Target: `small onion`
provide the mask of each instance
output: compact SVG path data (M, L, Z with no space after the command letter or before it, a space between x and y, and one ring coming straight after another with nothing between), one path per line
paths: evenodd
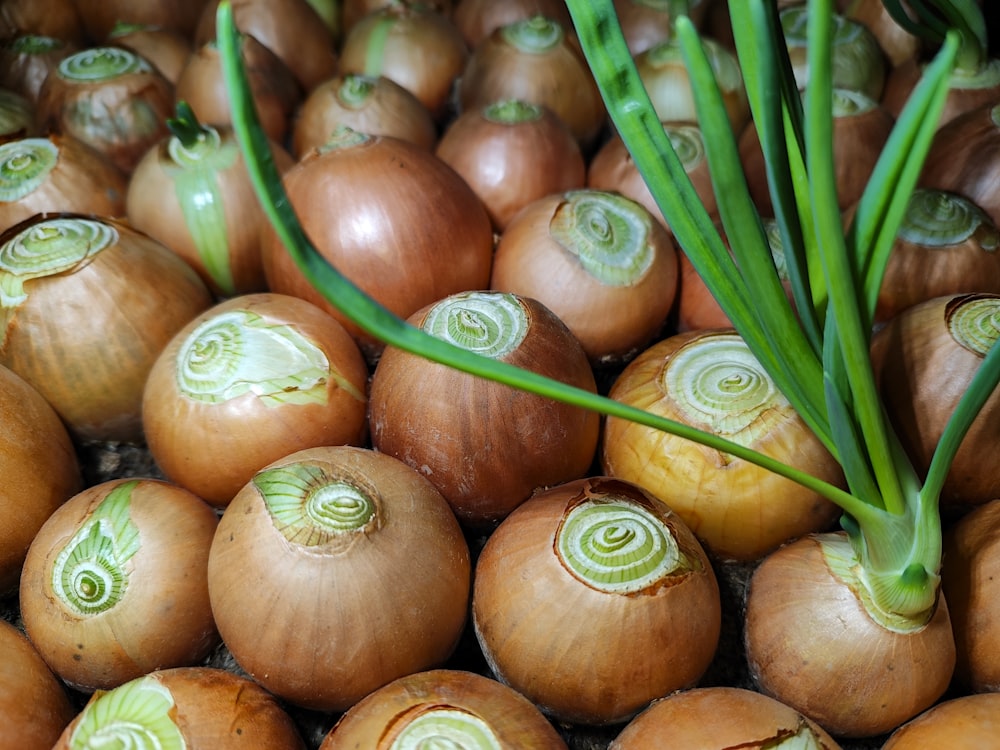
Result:
M0 713L4 718L0 725L0 746L22 750L50 750L66 726L72 721L76 712L64 687L53 674L27 638L10 623L0 620L0 653L4 653L0 665Z
M336 320L312 304L298 298L272 293L237 296L210 308L182 328L159 355L145 384L142 413L144 432L150 452L165 475L215 505L225 506L261 467L296 450L322 445L360 444L366 435L367 367L353 339Z
M89 750L93 748L119 747L131 750L244 750L248 748L266 748L270 750L305 750L305 746L294 722L273 696L250 680L222 669L203 667L177 667L158 671L135 679L106 692L97 692L62 734L52 750Z
M373 374L369 409L373 447L398 458L425 474L451 505L459 519L469 526L487 526L503 518L539 487L583 476L592 464L600 421L595 413L473 376L392 347L385 351ZM412 315L409 322L436 337L495 360L517 365L577 387L596 392L594 376L582 347L562 321L538 301L501 292L470 292L452 295Z
M698 688L680 691L655 702L630 722L610 745L608 750L668 750L672 748L688 750L718 750L722 748L782 748L808 750L841 750L839 746L823 728L797 711L771 697L747 689L720 686Z
M928 748L947 747L951 750L979 750L993 746L1000 731L1000 693L990 693L977 695L966 695L943 702L929 709L894 731L880 750L924 750Z
M154 26L178 32L188 37L193 33L195 26L206 0L145 0L141 3L130 0L73 0L81 16L84 25L90 37L99 42L105 42L117 23L121 22Z
M433 485L416 471L390 456L361 448L342 446L316 448L291 454L261 470L236 496L223 514L209 558L209 593L221 636L239 665L270 691L297 705L324 711L344 711L371 692L397 678L443 664L457 644L466 620L470 586L470 552L455 517Z
M572 29L572 23L564 0L507 0L503 3L492 0L462 0L455 6L452 16L470 50L475 48L495 30L501 27L539 15L555 20L568 30Z
M421 672L398 679L372 693L347 711L324 739L318 750L347 750L351 748L366 748L370 750L400 750L404 748L453 748L457 750L566 750L566 744L553 727L534 705L516 691L494 680L471 672L440 669Z
M571 131L553 112L540 106L519 100L506 100L462 113L448 125L435 151L436 155L458 172L480 197L497 231L503 231L517 212L532 201L554 193L583 187L586 170L583 154Z
M108 37L108 43L129 49L155 66L174 86L193 49L191 40L179 32L148 25L118 23Z
M145 381L160 351L183 325L211 304L212 296L193 270L182 259L156 241L121 222L72 214L41 214L0 234L0 337L0 361L30 383L50 402L77 439L135 441L141 440L141 401Z
M154 479L119 479L100 483L72 497L46 521L30 547L21 580L20 604L26 632L47 664L67 683L82 690L109 689L155 669L196 664L207 656L218 640L208 597L207 569L209 550L217 524L216 513L198 497L178 487Z
M609 724L625 721L655 699L697 682L714 656L720 630L721 608L717 581L703 549L681 519L638 487L614 479L598 477L574 481L539 492L508 516L490 536L476 565L472 608L475 633L490 666L498 677L559 721L589 724Z
M500 237L494 259L491 288L537 299L558 316L580 342L592 364L601 366L629 360L661 331L674 304L678 273L677 256L670 234L640 204L616 194L594 190L579 190L552 194L529 203L513 220Z
M9 41L0 46L0 84L24 96L30 101L35 102L45 78L55 69L64 58L78 49L76 45L59 38L33 35L23 35Z
M710 550L721 557L747 561L757 559L784 542L809 532L827 530L839 513L837 507L814 492L751 463L699 444L618 418L607 419L600 456L606 473L642 486L675 511ZM611 388L611 398L724 437L771 456L829 482L843 483L841 468L790 405L736 331L720 329L676 334L650 347L629 364Z

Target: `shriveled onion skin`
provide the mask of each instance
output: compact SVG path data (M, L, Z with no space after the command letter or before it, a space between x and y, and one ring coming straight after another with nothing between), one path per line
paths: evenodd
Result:
M828 538L844 540L843 533L805 536L773 552L759 565L751 579L746 606L745 634L748 664L760 690L795 708L837 737L870 737L889 732L933 704L947 689L955 662L955 648L946 601L941 596L928 623L913 632L894 632L874 622L863 607L854 588L832 573L822 549Z
M476 634L488 662L498 676L557 720L585 724L610 724L625 721L654 699L697 682L712 659L719 635L721 611L717 581L704 551L679 517L636 486L609 478L597 477L574 481L539 492L509 515L489 537L476 566L472 609ZM598 514L591 528L594 536L579 537L580 556L597 555L607 542L608 571L624 570L623 580L631 580L631 566L643 567L672 544L656 547L653 539L672 538L683 561L676 569L652 572L631 591L620 593L586 582L564 562L557 539L576 509L589 509L613 502L636 508L628 518L603 521ZM616 558L615 543L637 550L628 563ZM593 564L599 576L602 561Z
M219 641L208 599L207 568L209 551L217 524L216 514L200 498L174 485L154 479L120 479L104 482L80 492L59 508L36 535L25 562L20 589L20 603L26 631L46 663L67 683L84 690L109 689L156 669L198 664Z
M343 446L315 448L294 453L270 465L243 488L223 514L209 560L209 591L220 634L241 667L271 691L293 703L322 711L343 711L374 690L402 676L441 665L455 648L466 621L470 584L470 561L467 543L448 505L429 481L397 459L366 449ZM261 488L272 476L305 486L298 514L273 516L264 498L281 487ZM346 522L341 533L330 529L333 520ZM344 484L354 490L341 496Z
M439 669L418 673L401 678L375 691L348 710L323 740L319 750L347 750L351 748L368 748L372 750L391 750L393 743L406 728L417 720L429 720L438 711L455 711L461 718L470 717L474 731L483 731L484 724L501 750L565 750L566 744L545 717L524 696L496 681L472 672ZM444 742L449 735L443 731L433 736Z
M936 705L896 730L882 747L882 750L923 750L927 748L944 747L954 750L980 750L994 745L1000 732L1000 693L960 696Z
M34 388L8 368L0 366L0 476L4 477L0 490L0 596L17 589L23 562L34 536L53 512L82 488L82 478L73 444L65 427L53 409Z
M25 636L10 623L0 620L0 651L3 655L0 665L0 714L4 717L0 725L0 746L22 750L50 750L64 729L74 717L76 712L64 688Z
M780 701L748 689L720 686L696 688L677 692L655 702L632 720L609 746L608 750L717 750L721 748L741 748L796 747L795 739L811 750L841 750L839 746L822 727Z

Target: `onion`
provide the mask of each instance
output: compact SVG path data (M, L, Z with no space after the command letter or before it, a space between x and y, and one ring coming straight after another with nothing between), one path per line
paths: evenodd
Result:
M86 40L82 21L74 0L5 0L0 5L0 37L8 39L27 34L54 37L81 45Z
M839 750L839 746L822 727L788 706L770 697L748 689L719 686L679 691L655 702L630 722L610 745L608 750L662 750L667 747L684 748L688 750L716 750L723 748L799 748L811 750Z
M844 14L848 19L863 24L875 37L891 66L895 68L917 58L921 51L921 39L897 23L881 0L854 0L845 9ZM890 89L894 71L888 73L887 90Z
M340 324L326 313L303 299L272 293L238 296L213 306L183 327L159 355L145 384L142 413L144 431L151 455L167 477L213 504L224 507L261 467L296 450L323 445L360 444L366 435L367 367L356 345Z
M63 733L52 750L75 750L79 748L126 747L130 750L167 750L175 748L190 750L240 750L251 747L273 750L304 750L305 746L293 721L273 696L250 680L222 669L199 667L178 667L158 671L138 678L107 692L96 693Z
M19 139L0 145L0 229L6 229L39 213L54 212L73 212L109 217L124 216L127 179L123 172L105 159L99 152L77 138L55 134L44 137Z
M188 37L192 34L206 0L145 0L141 3L130 0L73 0L89 36L99 42L105 42L117 23L143 24L178 32Z
M915 622L881 612L861 593L864 589L857 578L858 561L845 533L805 536L768 555L753 574L747 596L745 633L748 664L760 690L798 710L837 737L869 737L888 732L934 703L948 686L955 662L955 648L946 603L942 596L924 621Z
M385 76L370 77L356 74L337 75L316 86L309 94L298 110L293 121L292 149L297 158L301 158L313 148L322 148L339 128L345 127L370 135L387 135L406 140L429 150L433 149L437 141L437 132L435 122L427 108L409 91Z
M402 747L437 747L467 750L487 750L495 748L531 748L535 750L565 750L567 746L552 726L533 704L513 689L481 675L463 671L439 669L422 672L400 678L372 693L350 709L337 723L320 745L320 750L346 750L350 748L368 748L372 750L391 750Z
M168 121L173 135L162 140L146 153L133 172L126 197L126 214L131 225L163 243L191 265L216 295L226 296L262 291L266 288L261 255L261 227L267 221L255 192L235 135L230 128L200 125L187 105L179 105L177 117ZM280 173L290 169L295 160L280 145L271 143L271 156Z
M50 750L76 713L63 686L54 675L25 636L10 623L0 620L0 649L5 657L0 662L0 714L5 718L0 724L0 746L22 750Z
M79 51L67 56L45 80L38 94L37 117L42 126L49 131L70 134L91 145L126 173L130 173L143 154L167 133L165 122L173 107L174 86L148 62L126 49L115 47L99 47Z
M34 104L26 98L8 89L0 88L0 144L25 138L38 136L40 132L35 119Z
M4 43L0 49L0 85L24 96L30 101L35 102L45 78L54 70L65 57L79 49L76 45L59 38L33 35L23 35Z
M997 588L1000 583L1000 500L994 499L970 511L944 532L944 563L942 570L942 589L949 603L957 652L954 682L963 689L975 692L1000 692L1000 656L996 648L1000 632L1000 613L997 608L1000 597Z
M370 136L340 130L325 148L309 153L285 175L284 184L291 204L310 238L324 257L362 289L399 316L406 318L422 307L457 292L487 288L493 251L493 234L488 216L476 194L450 167L425 149L392 137ZM356 339L367 359L374 362L385 345L364 332L325 299L296 266L273 230L265 227L262 248L265 275L271 291L303 297L333 314Z
M562 722L608 724L626 720L654 699L697 682L714 656L720 629L720 599L716 579L704 551L680 518L639 488L617 480L599 477L566 483L538 493L507 517L488 539L476 565L472 609L476 635L489 664L500 679L529 698L546 713Z
M423 476L396 459L370 450L346 446L317 448L292 454L262 469L237 495L222 516L209 559L209 593L221 637L241 667L272 692L296 704L323 711L344 711L374 690L399 677L442 664L456 646L466 620L470 585L470 554L461 530L443 498Z
M193 50L193 45L190 39L179 32L155 26L135 24L125 24L119 23L112 30L108 37L108 43L129 49L155 66L175 86L182 70Z
M873 339L872 354L886 411L917 470L925 473L949 418L987 352L1000 336L1000 294L967 294L935 298L906 309L894 317ZM956 506L981 504L1000 496L1000 472L992 462L982 460L982 452L1000 440L1000 391L991 395L973 421L954 459L941 492L941 504Z
M502 234L495 254L490 287L539 300L560 318L580 342L592 364L601 366L629 360L661 331L674 304L678 270L676 252L671 237L642 205L613 193L592 190L580 190L553 194L533 201L518 214Z
M567 30L572 30L572 23L564 0L508 0L504 2L495 2L495 0L462 0L455 5L452 17L470 50L476 47L496 29L540 15L558 22Z
M784 542L808 532L826 530L838 515L838 508L814 492L758 466L699 444L618 418L607 419L600 456L606 473L643 486L679 515L708 549L720 557L746 561L757 559ZM643 351L621 374L610 390L611 398L736 441L834 484L843 483L840 467L790 405L735 331L720 329L677 334Z
M459 80L457 90L461 111L474 110L497 101L517 99L549 108L568 125L585 152L592 148L606 123L606 111L598 89L574 34L567 30L556 20L537 15L496 29L474 49Z
M381 9L395 4L397 0L338 0L341 6L342 26L343 33L345 34L364 17ZM435 11L447 16L451 16L455 0L429 0L420 4L429 10Z
M0 284L4 290L0 312L0 363L17 372L47 398L77 439L135 441L141 439L141 398L146 379L160 350L181 327L212 303L210 293L188 264L154 240L120 222L77 215L42 215L12 227L0 236Z
M418 3L398 0L368 14L353 25L347 33L341 50L340 69L342 73L362 74L372 77L382 75L394 81L415 95L438 121L443 121L449 113L451 92L456 79L465 67L468 51L458 29L447 15Z
M992 107L1000 96L1000 58L987 59L979 68L971 70L960 67L954 69L949 80L950 84L939 120L939 127L943 127L957 117L979 107ZM923 75L925 64L918 58L913 58L893 70L888 79L882 100L884 108L897 117Z
M673 0L615 0L614 6L630 52L635 56L673 36L673 25L678 13L683 11L697 26L701 25L708 9L711 4L710 0L693 0L688 3L691 7L682 6Z
M8 368L0 366L0 476L4 477L3 487L0 491L0 596L17 589L24 560L31 542L42 525L59 506L82 488L82 481L74 446L66 429L53 409L35 389Z
M154 479L120 479L103 482L74 496L53 513L36 535L25 562L20 589L20 607L27 634L47 664L67 683L82 690L109 689L155 669L196 664L206 657L218 641L208 597L207 568L209 550L217 524L216 514L201 499L178 487Z
M934 747L948 747L957 750L976 750L990 746L995 742L1000 726L1000 694L992 693L979 695L967 695L949 700L934 706L896 730L882 746L882 750L921 750Z
M489 526L528 498L536 488L583 476L592 464L598 436L599 417L594 413L470 375L391 347L383 353L371 382L370 421L373 447L398 458L426 475L452 506L459 520L469 526ZM414 314L408 321L432 335L488 357L522 367L594 393L594 377L583 349L564 323L538 301L501 292L469 292L451 296Z
M464 112L448 125L436 149L436 154L459 173L482 200L496 229L503 232L517 212L533 201L554 193L583 187L586 169L583 155L571 131L553 112L540 106L519 100L506 100Z

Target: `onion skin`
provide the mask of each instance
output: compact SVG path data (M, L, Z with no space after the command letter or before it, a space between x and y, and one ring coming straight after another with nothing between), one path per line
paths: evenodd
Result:
M5 657L0 662L0 712L5 718L0 724L0 746L22 750L50 750L64 729L74 717L76 712L63 686L53 674L26 637L10 623L0 620L0 649Z
M978 750L994 744L1000 729L1000 693L961 696L938 704L894 731L883 746L881 750L921 750L934 747L947 747L956 750Z
M934 703L948 687L955 661L955 647L945 599L940 596L928 623L908 632L892 631L873 620L858 598L858 583L846 581L834 573L824 550L835 544L842 559L850 547L843 533L805 536L775 551L759 565L751 579L747 597L745 631L748 665L760 691L788 704L837 737L870 737L889 732Z
M577 142L568 127L552 111L525 102L507 101L464 112L449 124L435 150L435 154L462 176L483 202L497 232L504 232L516 213L533 201L552 194L583 187L586 171L584 157Z
M1000 59L992 58L986 61L981 70L964 74L959 68L953 71L941 114L939 118L939 129L957 117L977 108L994 106L1000 93ZM923 75L924 63L918 58L913 58L894 69L889 75L882 99L883 105L893 116L897 117Z
M627 44L631 53L635 56L673 36L673 24L680 8L674 8L670 0L615 0L614 5ZM686 8L682 11L698 26L702 24L711 2L704 0L692 0L690 8Z
M82 478L74 446L64 425L47 401L29 384L6 367L0 367L0 474L4 479L0 495L0 596L16 590L20 578L22 566L33 538L44 523L59 506L82 489Z
M103 739L137 750L182 747L192 750L241 750L248 747L267 748L274 750L305 750L305 745L292 719L273 696L249 679L222 669L191 666L160 670L138 678L111 691L96 693L59 738L52 750L75 750L88 741L98 742Z
M873 337L872 356L882 398L889 416L918 472L925 472L948 419L982 361L988 346L995 341L1000 324L1000 294L967 294L935 298L903 310ZM994 392L974 419L953 461L941 493L942 506L967 507L987 502L1000 495L1000 473L991 462L983 460L983 452L1000 440L1000 426L997 415L1000 404L1000 392ZM965 333L960 335L952 332L964 328Z
M679 517L636 486L608 478L598 477L574 481L539 492L508 516L488 539L476 565L472 609L476 635L494 673L558 721L588 724L611 724L625 721L654 699L696 682L710 663L718 641L721 607L716 579L704 551ZM614 506L614 502L633 509L627 519L598 520L593 527L595 550L605 541L612 548L635 532L637 546L659 535L674 540L679 555L676 564L636 582L637 589L623 594L586 581L570 569L558 547L562 527L573 528L580 512ZM651 548L647 547L625 562L609 553L611 570L623 569L624 582L632 580L631 564L640 565Z
M220 634L241 667L272 692L299 706L325 711L345 711L369 693L397 678L442 664L455 648L467 617L471 567L468 548L458 524L443 498L423 476L396 459L367 449L343 446L315 448L294 453L265 468L237 494L222 516L209 561L209 591ZM282 486L300 488L305 499L298 502L288 523L277 521L264 498L275 497ZM338 488L346 484L368 501L341 499ZM335 518L345 520L341 531L331 530Z
M0 282L23 294L11 296L8 306L0 307L0 361L34 386L54 406L75 439L138 442L142 437L140 409L144 384L159 352L184 324L211 304L211 294L192 269L170 250L122 222L72 214L41 215L16 225L0 235L0 253L7 269Z
M678 274L676 251L670 235L643 206L626 198L602 191L581 190L549 194L526 205L501 235L494 258L491 288L538 300L558 316L580 341L591 363L596 366L614 365L631 359L661 331L674 304Z
M520 750L525 747L540 750L566 750L566 744L539 710L519 693L496 681L475 673L454 670L438 669L418 673L401 678L377 690L348 710L324 739L318 750L347 750L351 748L369 748L373 750L391 750L400 733L417 720L430 720L436 711L455 711L471 718L477 728L486 725L500 750ZM424 739L439 738L443 741L448 735L444 732Z
M459 29L469 49L474 49L495 30L503 26L530 18L536 15L541 15L556 21L568 30L572 28L572 23L564 0L508 0L504 2L495 2L495 0L462 0L456 4L452 14L452 19Z
M493 233L488 215L477 196L461 177L434 155L410 143L394 138L343 133L344 144L308 153L285 175L284 187L307 234L323 256L363 290L400 317L407 318L422 307L454 293L488 287L493 248ZM385 345L364 332L325 299L302 274L270 226L265 228L262 249L265 274L270 291L300 296L332 314L354 336L369 362L376 361ZM329 211L330 204L339 206L336 212Z
M719 557L743 561L758 559L784 542L809 532L827 530L838 516L838 508L815 493L748 462L647 427L616 418L606 420L600 457L605 473L644 487L679 515L709 550ZM839 466L775 387L735 332L729 329L711 329L670 336L645 350L625 368L610 390L611 398L734 440L838 485L844 480Z
M881 0L855 0L843 11L846 17L862 24L872 32L893 68L899 67L916 58L921 51L921 40L899 25L887 10ZM887 91L892 85L893 71L889 71L887 82Z
M147 0L138 3L130 0L72 0L78 11L89 36L99 42L105 42L117 23L121 22L154 26L180 33L188 37L193 33L195 26L206 0Z
M1000 692L1000 660L995 646L1000 635L1000 614L997 610L998 595L997 588L1000 577L1000 501L992 500L970 511L944 532L944 565L942 569L942 589L949 603L957 651L955 683L965 690L973 692Z
M118 479L100 483L74 496L54 512L35 537L25 562L20 589L20 604L26 632L44 660L68 684L84 691L112 688L155 669L196 664L206 657L218 641L208 596L207 571L208 554L217 525L216 513L198 497L176 486L154 479Z
M150 371L143 393L143 427L150 452L165 475L216 506L224 507L259 469L293 451L320 445L361 444L367 435L366 412L367 367L355 343L339 323L322 310L301 299L273 293L237 296L213 306L184 326L164 348Z
M452 369L390 346L385 350L372 377L369 416L373 447L424 473L448 501L462 523L471 527L490 527L527 499L536 488L583 476L592 464L600 424L596 414ZM503 362L522 367L596 393L595 378L581 346L563 322L538 301L497 292L457 294L415 313L408 321L427 332ZM491 339L491 317L510 323L497 326L501 334ZM493 353L489 347L503 343L514 345ZM442 330L446 324L459 332Z
M818 750L841 750L839 746L822 727L788 706L768 696L746 689L719 686L683 690L656 701L630 722L609 746L608 750L717 750L721 748L761 748L798 746ZM794 745L796 738L801 745Z
M74 0L5 0L0 6L0 38L8 39L25 34L31 34L62 39L73 43L82 44L85 40L84 26Z
M152 64L175 86L187 60L194 50L191 40L179 32L148 25L117 24L108 37L109 43L129 49Z
M59 62L68 55L78 50L78 46L58 38L29 35L22 35L3 44L0 48L0 86L10 89L24 96L32 102L36 102L43 82L50 72L58 67Z

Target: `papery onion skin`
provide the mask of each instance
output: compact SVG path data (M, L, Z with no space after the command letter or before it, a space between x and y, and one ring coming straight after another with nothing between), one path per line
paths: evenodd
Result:
M977 750L991 746L1000 732L1000 693L986 693L975 695L965 695L945 701L930 708L894 731L883 746L881 750L922 750L935 747L946 747L956 750Z
M117 741L133 750L239 750L250 747L278 750L305 750L305 744L292 718L272 695L251 680L224 669L192 666L160 670L136 679L106 693L96 693L58 739L52 750L85 750Z
M0 366L0 475L4 478L0 493L0 597L17 589L22 566L33 538L52 513L63 503L82 489L82 478L75 449L67 430L53 409L34 388L8 368Z
M345 446L316 448L293 453L261 470L237 495L223 514L209 560L209 592L221 636L240 666L271 691L297 705L324 711L345 711L370 692L402 676L441 665L455 648L465 623L469 598L471 566L467 544L456 520L443 498L424 477L398 460L368 449ZM337 502L323 503L324 493L346 485L354 496L339 504L344 512L364 505L367 513L333 531ZM302 495L278 524L277 503L281 486L302 488ZM329 521L311 521L317 508Z
M767 556L753 574L747 597L745 631L748 664L759 689L803 713L836 737L871 737L888 732L933 704L948 687L955 661L955 648L947 606L940 596L927 623L908 632L894 631L875 622L858 598L858 583L847 581L834 573L825 551L832 548L844 565L852 565L850 545L843 533L804 536Z
M120 479L106 481L80 492L59 508L45 523L30 547L21 580L20 603L26 631L46 663L67 683L85 691L112 688L155 669L198 664L219 641L208 599L207 566L209 551L217 525L216 513L198 497L176 486L154 479Z
M608 750L717 750L721 748L801 748L805 750L841 750L839 746L822 727L780 701L752 690L734 687L714 686L679 691L656 701L632 720L610 744Z
M584 476L592 463L600 424L597 414L460 372L399 349L387 348L372 375L369 416L373 446L421 471L440 490L462 522L469 527L490 527L527 499L536 488ZM408 321L434 335L503 362L516 365L596 393L594 376L582 347L563 322L538 301L498 292L475 292L451 296L412 315ZM496 344L497 352L486 348Z
M272 292L233 297L207 310L180 329L158 357L145 384L143 396L143 426L149 450L165 475L216 506L225 506L261 467L296 450L323 445L362 444L367 434L366 412L368 368L354 340L334 318L305 300Z
M373 750L393 750L398 746L393 743L403 729L416 719L433 719L434 712L444 710L458 711L489 730L491 737L502 750L521 750L528 747L537 750L565 750L566 745L554 728L532 703L511 688L477 673L447 669L438 669L418 673L401 678L375 691L350 708L325 737L318 750L346 750L350 748L369 748ZM444 743L448 735L443 732L435 738Z
M647 427L616 418L608 418L602 440L601 461L605 472L644 487L679 515L707 548L720 557L746 561L757 559L787 541L808 532L828 530L839 512L836 506L815 493L748 462ZM710 329L671 336L644 350L621 374L610 390L611 398L740 442L837 485L844 481L840 467L780 393L738 335L730 329Z
M626 721L653 700L698 681L715 653L720 628L721 608L717 581L703 549L678 516L637 487L611 478L595 477L565 483L535 494L506 518L489 537L476 565L473 598L473 619L477 638L492 670L504 682L520 692L556 720L584 724L611 724ZM592 537L583 532L577 559L583 561L607 544L606 570L611 580L639 578L619 592L615 583L588 583L584 573L572 572L559 545L578 520L589 526L585 513L594 513ZM622 552L616 560L615 548L636 549L635 559ZM631 568L652 565L644 577Z
M50 750L63 730L75 716L76 711L64 687L50 670L27 638L10 623L0 620L0 652L4 653L0 665L0 714L5 718L0 724L0 746L22 750Z

